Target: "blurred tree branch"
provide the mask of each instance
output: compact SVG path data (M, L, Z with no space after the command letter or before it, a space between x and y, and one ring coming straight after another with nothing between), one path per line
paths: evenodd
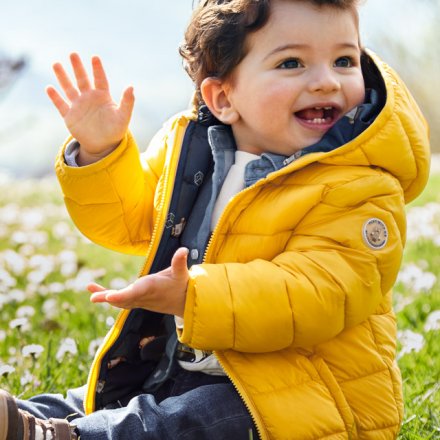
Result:
M0 98L12 85L15 80L18 76L23 70L27 63L24 57L14 59L10 58L5 55L0 53Z

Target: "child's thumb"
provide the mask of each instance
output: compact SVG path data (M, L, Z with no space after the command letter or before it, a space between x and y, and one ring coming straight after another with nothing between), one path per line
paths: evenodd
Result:
M182 247L177 250L173 256L171 263L171 265L173 272L176 276L182 275L186 275L188 271L187 266L187 258L189 251L186 247Z

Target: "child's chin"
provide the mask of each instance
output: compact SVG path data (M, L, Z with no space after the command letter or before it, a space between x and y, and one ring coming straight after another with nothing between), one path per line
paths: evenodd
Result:
M315 144L321 140L323 136L316 136L316 138L312 138L307 140L306 142L302 143L301 147L297 150L301 150L307 147L309 147Z

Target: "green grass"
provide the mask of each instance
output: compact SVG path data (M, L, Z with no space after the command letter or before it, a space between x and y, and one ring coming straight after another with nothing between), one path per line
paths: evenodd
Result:
M24 398L43 392L61 392L85 383L93 355L99 341L106 333L118 311L105 305L90 304L88 291L75 286L74 281L78 274L87 269L96 271L96 276L89 279L107 286L115 279L133 280L139 272L143 258L117 254L92 244L78 233L65 211L56 182L49 180L37 182L15 182L0 189L0 364L14 367L16 372L0 377L0 386ZM68 249L72 250L78 255L71 274L63 275L60 263L55 261L53 268L41 282L30 282L27 275L36 268L27 267L22 273L16 274L9 270L16 284L8 287L2 286L2 269L6 250L22 255L28 266L32 264L31 257L36 255L51 259ZM72 338L77 346L77 354L68 352L57 360L56 355L65 338ZM9 323L27 311L24 305L31 308L32 316L26 316L29 322L26 328L11 328ZM41 345L45 350L37 358L23 355L22 348L33 344ZM26 215L39 215L42 219L37 228L30 227L22 222ZM15 219L9 219L10 224L4 225L4 214L15 209L18 213ZM23 243L14 241L13 233L23 233L31 239ZM48 237L43 244L38 243L38 234ZM10 291L21 292L21 296L10 298ZM59 288L53 293L54 283L58 283ZM55 230L61 226L63 231L57 234ZM37 240L35 246L28 243Z
M136 277L143 262L143 258L122 255L103 249L88 242L76 230L64 208L57 185L52 179L46 180L0 184L0 374L2 366L12 367L14 371L0 375L0 387L24 398L43 392L63 392L70 388L82 385L86 381L89 367L98 343L107 331L117 313L108 306L91 304L86 291L81 289L78 274L87 278L85 270L95 270L94 280L105 285L122 280L130 281ZM426 323L433 312L440 310L440 242L437 246L427 237L408 241L402 267L403 273L411 263L421 271L418 277L426 278L429 288L417 288L403 279L395 285L395 303L400 334L410 331L425 344L403 355L401 350L408 348L404 339L400 337L398 361L402 371L405 400L405 416L399 440L440 439L440 355L439 330L426 330ZM430 203L440 203L440 174L431 177L428 187L421 197L410 205L409 209L423 208ZM56 356L66 337L75 341L77 351L65 353L64 357ZM63 264L59 252L71 250L77 255L69 267ZM43 350L39 356L26 355L22 348L28 349L33 344L39 344ZM28 322L24 327L11 328L11 322L24 315ZM65 259L73 259L71 254L64 254ZM436 224L440 229L440 218L436 218ZM8 251L9 263L5 262Z
M435 174L430 176L429 184L424 191L415 201L411 203L410 207L419 206L423 206L429 202L433 202L440 203L440 174Z

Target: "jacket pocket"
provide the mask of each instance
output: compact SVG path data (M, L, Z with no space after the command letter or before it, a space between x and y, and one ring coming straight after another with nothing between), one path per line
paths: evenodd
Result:
M348 439L353 440L358 438L357 428L354 415L344 394L334 376L322 358L316 355L309 358L309 359L316 370L321 380L327 388L334 401L336 406L345 425L348 435Z

